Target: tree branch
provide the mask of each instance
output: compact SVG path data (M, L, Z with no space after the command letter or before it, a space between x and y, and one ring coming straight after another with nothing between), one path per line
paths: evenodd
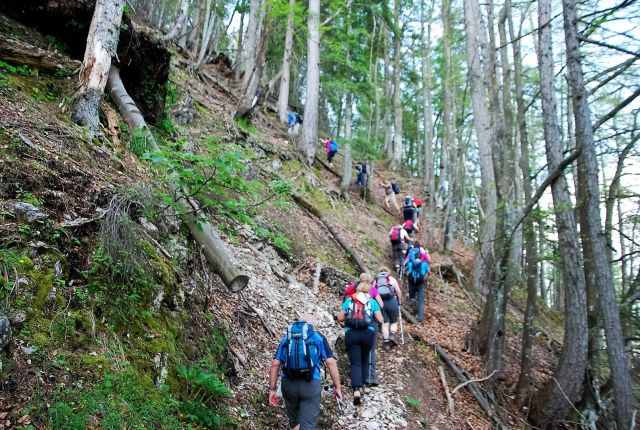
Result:
M595 131L603 124L607 121L615 116L619 112L628 105L640 95L640 87L636 91L620 103L609 112L600 118L593 126L593 130Z
M582 36L578 36L578 40L582 42L588 43L614 50L639 58L640 58L640 53L627 50L627 49L623 48L603 42L595 40Z

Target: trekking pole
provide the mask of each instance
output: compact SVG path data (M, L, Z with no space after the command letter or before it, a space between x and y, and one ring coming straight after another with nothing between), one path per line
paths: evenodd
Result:
M401 344L404 345L404 334L403 325L402 308L400 304L399 307L400 326L401 338Z

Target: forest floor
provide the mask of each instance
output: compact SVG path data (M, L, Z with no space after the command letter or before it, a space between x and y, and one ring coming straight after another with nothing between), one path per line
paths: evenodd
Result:
M145 165L127 151L120 131L105 127L103 139L87 142L81 129L68 122L66 108L73 89L68 79L50 76L23 76L7 74L0 82L0 176L0 236L12 242L0 241L0 250L18 248L29 250L34 265L23 276L31 279L33 304L15 302L12 312L26 305L27 321L14 335L0 383L0 428L59 428L47 416L49 403L63 387L81 390L100 381L103 365L115 372L125 361L138 365L139 357L128 357L124 345L137 346L127 333L99 330L104 321L90 323L82 316L89 311L75 298L73 285L83 285L80 269L90 268L102 211L116 190L154 181ZM236 260L252 273L249 285L241 294L231 294L215 276L205 269L201 256L187 243L168 248L171 254L187 249L196 257L186 258L179 288L204 286L205 292L188 294L185 306L191 316L172 337L185 336L176 355L187 356L200 345L193 339L203 335L211 317L225 334L227 345L226 359L230 364L228 381L235 394L228 401L229 411L241 429L287 428L283 410L267 406L268 369L278 341L288 323L301 313L312 312L320 317L320 329L336 347L344 388L349 385L341 329L332 316L341 302L342 283L323 276L316 292L311 288L317 268L337 271L347 279L357 276L356 269L319 221L293 202L285 208L267 204L258 216L261 224L273 226L291 241L290 257L284 258L250 226L230 224L217 216L216 221L234 231L220 230ZM468 352L466 345L483 304L471 287L474 251L459 240L450 254L439 253L441 235L435 211L427 208L421 221L420 241L427 245L433 259L428 280L425 320L421 325L404 324L404 344L385 354L379 346L377 371L380 383L357 409L351 403L350 389L344 389L347 408L342 414L328 396L324 396L321 428L378 429L490 429L491 420L465 388L454 395L455 413L450 415L439 371L442 366L450 390L460 383L434 351L437 344L474 378L485 377L482 359ZM385 170L384 166L375 166L372 198L364 201L355 187L348 203L338 198L338 178L320 165L308 170L298 160L285 128L268 108L256 110L251 127L239 126L230 118L237 101L230 71L222 65L206 65L202 74L189 74L185 70L186 58L174 57L171 79L179 99L169 110L188 142L197 142L201 136L215 135L223 141L238 142L255 152L251 173L268 183L270 174L296 179L296 190L315 202L372 270L390 263L387 232L399 220L383 208L383 192L377 185L381 177L397 179L404 194L423 195L417 180ZM518 371L523 301L514 299L509 308L505 371L498 382L498 413L511 428L527 428L525 414L513 400ZM49 217L47 223L25 230L9 212L14 203L26 199L42 206ZM547 379L555 361L552 348L541 341L535 344L536 380ZM59 289L33 281L52 266L56 258L62 261L67 283L60 283ZM61 337L46 338L62 319L65 323ZM107 101L102 109L107 117L116 113ZM99 428L97 413L85 427ZM149 357L158 357L156 349L149 348ZM341 171L341 157L337 157L336 170ZM71 228L73 220L85 222ZM179 316L173 309L167 318ZM147 362L142 368L155 369ZM288 275L283 280L276 271ZM161 328L155 330L170 338Z

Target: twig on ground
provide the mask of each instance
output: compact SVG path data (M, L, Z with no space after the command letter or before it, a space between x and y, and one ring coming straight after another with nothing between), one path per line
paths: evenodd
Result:
M443 366L439 366L438 368L440 376L440 379L444 389L447 400L450 415L453 417L455 415L454 402L447 383L445 374Z
M494 376L494 374L498 371L494 370L491 374L483 378L474 379L470 379L456 386L451 392L452 395L455 395L455 393L465 386L471 383L477 382L481 382L489 379Z

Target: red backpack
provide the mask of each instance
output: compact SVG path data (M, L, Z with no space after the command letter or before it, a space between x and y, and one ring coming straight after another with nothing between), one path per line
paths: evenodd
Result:
M401 227L399 226L394 226L389 236L392 244L396 244L401 243Z
M352 297L352 301L346 313L345 320L345 326L355 329L359 329L368 328L373 322L373 313L371 307L370 300L365 304L362 303L354 297Z

